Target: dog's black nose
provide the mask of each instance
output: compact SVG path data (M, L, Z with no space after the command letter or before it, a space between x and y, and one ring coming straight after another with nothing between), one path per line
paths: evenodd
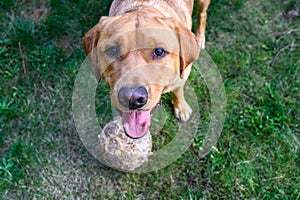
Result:
M140 87L132 88L121 88L118 94L118 97L120 104L126 108L128 108L131 110L137 109L143 107L147 102L148 98L148 94L147 89L143 86L138 86Z

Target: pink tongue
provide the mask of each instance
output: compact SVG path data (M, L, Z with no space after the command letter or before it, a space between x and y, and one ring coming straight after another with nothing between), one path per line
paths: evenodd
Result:
M130 137L135 138L139 138L146 134L150 125L150 111L144 111L140 112L132 111L130 112L123 112L122 117L122 122L126 132Z

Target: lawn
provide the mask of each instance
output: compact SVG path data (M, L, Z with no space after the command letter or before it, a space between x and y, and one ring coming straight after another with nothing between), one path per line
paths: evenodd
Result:
M300 199L300 90L300 2L296 0L283 1L241 0L220 0L212 1L208 13L207 39L206 52L210 55L222 76L226 93L226 117L222 133L217 143L205 157L200 157L202 140L200 136L208 127L210 106L208 90L203 79L193 73L190 78L199 101L201 120L196 137L186 152L172 164L159 170L147 173L125 173L104 166L90 154L81 141L76 129L72 114L72 93L76 76L85 57L82 44L82 37L99 19L103 15L107 15L111 0L94 1L70 0L17 1L1 0L0 5L0 157L0 199L191 199ZM175 118L170 117L159 135L155 137L154 148L159 149L173 137L173 124L177 123ZM107 95L97 94L96 110L99 123L106 123L110 119L103 119L101 113L106 109L110 109ZM169 96L165 95L163 99L165 112L172 116L172 109ZM108 93L107 88L103 85L96 88Z

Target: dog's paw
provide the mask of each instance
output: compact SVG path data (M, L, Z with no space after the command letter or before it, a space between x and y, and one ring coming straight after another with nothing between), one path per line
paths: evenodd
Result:
M206 41L205 36L203 33L202 35L198 36L198 42L201 49L205 49L205 39Z
M174 112L176 117L180 120L184 122L188 121L190 118L192 114L192 110L189 105L185 102L177 105L174 105Z
M205 35L203 34L197 34L197 38L200 49L205 49Z

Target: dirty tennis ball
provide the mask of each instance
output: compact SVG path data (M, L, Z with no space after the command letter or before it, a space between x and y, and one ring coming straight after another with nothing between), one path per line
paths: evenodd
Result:
M122 119L119 117L105 125L102 131L98 136L99 144L99 151L101 156L104 163L109 166L123 171L133 171L144 163L148 161L148 157L153 153L151 152L152 146L152 139L149 131L142 137L137 139L133 139L128 136L124 131L122 124Z

